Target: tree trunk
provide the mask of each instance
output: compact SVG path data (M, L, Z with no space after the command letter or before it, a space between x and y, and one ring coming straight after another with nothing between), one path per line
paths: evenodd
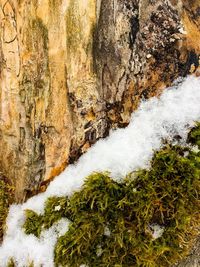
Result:
M136 109L141 99L145 99L160 94L166 86L170 86L176 78L195 72L199 75L200 33L200 0L59 0L0 0L0 123L0 169L12 182L16 189L16 200L21 201L31 194L37 191L45 182L54 177L65 168L67 164L75 160L100 138L107 136L110 128L125 127L129 122L131 113ZM178 266L194 267L200 265L197 261L199 251L196 249L193 256Z
M0 17L1 21L0 42L0 142L1 151L0 156L0 168L12 181L16 188L16 199L20 201L36 190L46 181L52 178L64 169L67 164L75 160L100 138L105 137L110 128L123 127L129 123L131 112L136 109L141 99L148 98L161 93L164 87L169 86L176 78L198 70L200 45L200 19L199 0L178 1L174 0L88 0L84 1L80 0L1 0Z

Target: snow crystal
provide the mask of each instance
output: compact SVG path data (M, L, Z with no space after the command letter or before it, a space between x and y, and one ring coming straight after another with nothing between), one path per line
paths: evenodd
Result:
M111 233L108 227L106 226L104 230L104 235L109 237L111 234Z
M163 235L165 228L157 224L153 224L149 226L152 236L152 237L154 240L159 238Z
M60 211L61 207L60 205L57 206L53 209L56 211Z

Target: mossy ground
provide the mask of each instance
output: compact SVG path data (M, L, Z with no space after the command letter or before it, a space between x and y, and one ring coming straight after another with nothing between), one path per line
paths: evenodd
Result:
M59 238L55 248L55 265L74 267L82 265L108 267L128 267L135 266L156 267L169 266L187 255L193 241L198 232L200 224L200 197L200 123L189 133L188 140L195 148L167 145L161 150L155 154L151 162L151 168L147 170L141 170L126 177L123 182L119 183L111 179L108 173L95 173L88 177L84 185L80 191L73 194L71 198L63 197L54 197L47 200L43 216L27 209L26 215L27 217L24 227L26 233L39 236L42 229L51 227L57 221L63 217L68 218L71 222L70 226L65 235ZM155 226L162 231L155 237Z
M0 242L2 239L5 228L5 224L8 211L9 206L11 203L13 199L13 188L12 188L4 177L0 175Z

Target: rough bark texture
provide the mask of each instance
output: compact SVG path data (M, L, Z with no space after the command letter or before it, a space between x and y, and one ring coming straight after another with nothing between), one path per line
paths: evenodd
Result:
M0 17L1 21L0 40L0 168L13 182L16 188L16 199L21 200L41 186L41 184L55 176L70 162L74 161L92 145L98 139L106 136L110 128L122 127L128 124L131 112L136 109L141 99L160 94L164 87L169 85L179 76L184 76L188 73L196 71L199 65L200 37L200 4L199 0L178 1L174 0L84 0L0 0Z
M62 171L67 164L75 160L100 138L105 137L108 133L110 128L123 127L129 123L130 115L137 107L141 99L145 99L161 93L164 87L169 86L177 77L182 76L195 72L199 75L200 33L200 0L67 0L0 0L0 150L0 169L13 183L16 189L16 200L21 201L34 192L44 183ZM197 248L189 259L178 266L185 267L191 267L200 266L198 259L199 252Z

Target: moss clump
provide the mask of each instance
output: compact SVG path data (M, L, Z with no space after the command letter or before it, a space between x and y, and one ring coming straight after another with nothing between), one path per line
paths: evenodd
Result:
M6 180L5 178L0 175L0 242L2 239L5 228L6 217L7 217L9 205L10 205L13 199L13 189Z
M8 263L7 266L8 267L15 267L15 263L13 259L11 258Z
M46 201L45 206L44 214L43 215L39 215L35 212L31 210L26 210L26 221L24 225L25 233L28 234L33 234L37 237L39 237L43 229L49 229L55 222L59 221L62 217L69 218L70 214L68 210L68 198L66 197L51 197Z
M31 210L26 210L26 221L24 225L25 233L28 234L33 234L37 237L39 237L42 230L42 216L39 215L35 212Z
M200 148L200 123L199 121L189 134L188 137L188 142L194 145L198 146L199 150Z
M200 154L183 147L168 145L160 151L155 153L149 170L142 170L136 173L128 175L123 182L117 183L110 178L108 173L95 173L88 177L84 185L80 191L73 194L72 198L50 198L46 203L44 215L31 214L38 222L38 232L32 225L28 216L25 225L25 231L38 235L42 226L49 227L62 217L70 218L71 222L70 226L65 235L59 238L55 248L55 266L66 266L77 267L83 264L90 266L122 266L126 267L133 266L163 267L169 266L187 254L200 222L199 214L200 204L199 194L200 190ZM195 129L188 135L193 137Z

